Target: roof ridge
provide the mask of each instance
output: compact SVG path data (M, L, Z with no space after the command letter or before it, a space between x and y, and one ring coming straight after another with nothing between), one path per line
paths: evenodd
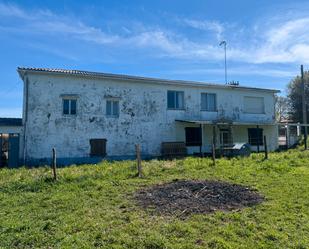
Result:
M214 83L210 83L199 81L182 80L178 80L158 78L151 77L137 76L122 74L109 73L97 72L81 70L71 69L49 68L24 67L18 67L17 70L19 73L22 71L44 72L49 73L56 73L74 75L87 76L102 77L106 77L122 79L127 80L146 80L159 82L163 83L164 82L168 83L183 84L189 85L190 84L198 86L220 87L221 88L235 88L253 90L267 91L276 92L280 92L279 90L273 89L262 88L246 86L233 85Z

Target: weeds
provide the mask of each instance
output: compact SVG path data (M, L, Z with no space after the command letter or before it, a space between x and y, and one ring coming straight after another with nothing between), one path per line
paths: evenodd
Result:
M270 153L269 160L263 160L263 154L254 154L248 158L218 159L215 167L210 159L189 157L181 160L164 161L158 160L143 162L144 179L136 178L136 166L134 161L105 162L95 165L72 166L58 169L59 180L52 182L50 168L44 167L30 169L23 168L11 170L7 169L0 169L0 248L179 248L309 248L309 152L296 149L287 152ZM216 212L212 214L195 214L184 220L173 217L168 218L159 214L151 215L137 206L132 197L139 189L156 184L170 182L176 179L201 180L217 180L249 186L265 196L265 201L259 205L232 212Z

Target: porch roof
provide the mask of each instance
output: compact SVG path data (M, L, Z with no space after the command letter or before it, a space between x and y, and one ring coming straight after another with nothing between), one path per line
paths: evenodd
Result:
M253 125L277 125L276 123L264 122L247 122L231 121L213 120L200 120L182 119L175 119L176 122L180 122L197 124L201 124L216 125Z

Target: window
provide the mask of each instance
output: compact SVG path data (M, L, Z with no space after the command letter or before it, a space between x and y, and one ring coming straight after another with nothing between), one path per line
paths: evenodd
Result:
M90 139L90 156L93 156L102 157L106 156L106 139Z
M107 100L106 103L106 115L110 117L118 117L119 115L119 100Z
M201 93L201 110L205 111L209 111L214 112L217 110L216 103L216 94L212 93Z
M184 92L182 91L168 91L167 94L167 105L168 109L184 109Z
M186 127L185 130L186 142L186 146L200 146L202 145L201 128L197 127Z
M259 114L263 114L264 112L264 98L262 97L251 97L248 96L244 97L244 112L246 113Z
M66 115L76 115L77 111L77 100L75 99L63 99L63 114Z
M248 141L250 145L263 145L263 129L259 128L248 128Z

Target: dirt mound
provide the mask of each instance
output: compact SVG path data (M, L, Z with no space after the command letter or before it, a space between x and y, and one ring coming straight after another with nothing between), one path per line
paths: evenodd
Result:
M169 215L184 215L184 216L195 213L210 213L217 210L228 211L254 205L262 202L264 198L256 191L244 186L218 181L175 180L173 182L160 185L156 185L145 189L140 190L136 193L135 198L140 206L144 208L151 209L158 213Z

